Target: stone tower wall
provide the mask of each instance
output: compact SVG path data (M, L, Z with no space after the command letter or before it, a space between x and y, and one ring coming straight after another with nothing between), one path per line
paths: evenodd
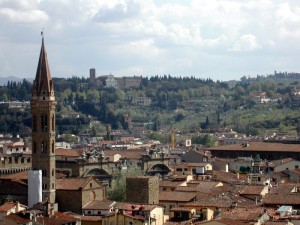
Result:
M126 178L126 201L131 202L145 204L158 204L159 198L159 184L158 177L142 176L138 176L140 177L130 177Z

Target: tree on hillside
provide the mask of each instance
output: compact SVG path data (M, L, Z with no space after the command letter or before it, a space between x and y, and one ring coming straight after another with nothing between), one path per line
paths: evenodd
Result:
M117 176L115 180L112 181L112 186L111 190L108 191L108 195L111 200L124 202L125 200L126 202L126 178L129 177L140 176L145 175L143 171L139 168L135 167L130 167L126 170L121 170L121 173Z

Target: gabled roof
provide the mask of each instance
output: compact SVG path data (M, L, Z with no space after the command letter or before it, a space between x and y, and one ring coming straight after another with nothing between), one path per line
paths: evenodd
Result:
M105 200L106 201L100 200L94 200L90 202L83 207L83 210L88 210L86 209L95 210L108 210L112 208L116 203L115 201Z
M80 221L80 219L70 215L59 212L55 212L54 217L37 217L37 222L41 223L39 224L50 225L59 225L70 224L77 221Z
M222 212L221 217L222 218L232 219L236 221L255 222L257 222L264 213L264 208L259 207L253 208L253 207L251 208L235 208L230 211L226 211Z
M212 180L223 181L221 182L230 183L243 183L244 181L245 180L241 179L242 177L240 174L239 177L235 174L229 172L221 171L213 171L213 173Z
M184 183L184 181L173 181L167 180L163 180L159 182L159 187L168 187L172 188L170 187L176 187L174 188L178 187Z
M189 202L193 200L196 197L196 193L187 192L171 191L164 191L159 193L159 201L172 202Z
M289 194L293 192L294 189L295 191L296 185L295 183L284 183L282 184L281 184L277 187L275 187L271 188L270 193L274 194L278 193L276 194Z
M247 185L243 186L239 186L237 187L237 191L238 191L240 195L260 195L265 188L265 186L257 185Z
M277 193L275 194L266 194L264 198L262 200L263 204L268 205L300 205L300 195L299 193L291 194L283 194Z
M12 214L5 216L5 220L6 224L27 224L31 223L31 220L27 219L24 218L16 214Z
M16 206L16 203L14 202L8 202L4 203L4 204L0 206L0 212L6 212L10 210Z
M184 206L193 207L213 207L224 208L228 208L232 206L235 202L233 199L227 196L218 196L214 197L201 199L199 199L196 201L184 204L186 205Z

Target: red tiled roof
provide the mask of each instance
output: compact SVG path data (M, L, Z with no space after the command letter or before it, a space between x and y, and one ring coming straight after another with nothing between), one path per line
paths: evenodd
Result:
M216 180L228 183L240 183L244 182L243 177L244 176L239 175L239 179L237 175L229 172L221 171L213 171L213 174L212 179L215 180Z
M242 225L249 224L241 221L237 221L232 219L226 218L218 218L220 219L212 220L213 221L217 221L222 224L227 225ZM199 224L201 224L200 222ZM205 222L204 223L205 225Z
M80 221L80 219L72 216L70 215L65 214L57 212L56 212L54 216L55 217L37 217L37 222L38 222L45 225L60 225L72 223L78 221Z
M159 182L159 186L162 187L177 187L184 183L185 182L179 181L181 182L176 182L167 180L163 180Z
M179 186L174 190L178 191L185 192L196 192L197 188L197 186Z
M264 190L265 186L253 185L246 185L244 186L239 186L237 189L237 190L240 194L241 195L260 195L263 190Z
M128 211L132 211L133 209L133 205L135 210L139 209L141 207L146 211L150 211L159 206L157 205L153 205L143 204L143 205L139 203L122 202L117 202L115 206L116 207L123 210Z
M115 203L114 201L107 200L105 201L96 200L92 201L87 204L82 208L86 210L88 209L95 210L103 210L101 209L107 210L112 208Z
M221 217L222 218L232 219L236 221L242 221L253 222L257 222L264 213L264 208L260 208L260 207L255 208L251 207L253 208L236 208L230 211L228 211L222 212Z
M0 179L11 180L27 180L28 178L28 171L24 171L20 172L8 175L4 175L0 177Z
M173 191L164 191L159 193L159 201L172 202L176 201L177 202L189 202L193 200L196 196L196 193L185 192Z
M5 216L5 221L9 221L7 220L15 222L15 224L28 224L32 221L28 219L26 219L21 217L16 214L12 214Z
M250 142L247 146L243 144L226 145L217 147L208 148L208 150L212 151L212 155L214 150L234 151L251 151L276 152L299 152L300 154L300 145L298 144L286 144L280 143L260 142Z
M231 207L234 203L235 201L230 198L231 197L225 196L216 196L218 197L213 197L209 198L199 199L196 201L184 204L186 205L184 206L193 207L214 207L223 208L227 208Z
M143 150L137 149L135 150L105 150L104 152L105 156L114 156L116 154L120 154L121 156L121 158L134 159L138 160L139 159L142 157L140 156L146 153L146 150L142 149Z
M81 155L83 152L83 150L76 150L70 149L56 148L55 153L56 156L67 157L77 157L81 156Z
M294 188L295 190L296 184L294 183L283 183L285 184L281 184L277 187L275 187L271 188L270 193L274 194L278 193L279 194L290 194L293 190Z
M0 212L6 212L15 207L16 205L16 203L12 202L8 202L4 203L4 204L0 206Z
M263 204L270 205L300 205L300 195L299 193L291 194L284 194L277 193L273 194L266 194L264 198L262 199L263 203Z

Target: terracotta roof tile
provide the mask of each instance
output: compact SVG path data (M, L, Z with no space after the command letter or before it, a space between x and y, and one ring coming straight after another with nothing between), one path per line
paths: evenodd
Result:
M18 214L11 214L6 216L5 215L5 220L14 221L16 225L17 224L27 224L31 223L31 220L23 218L22 217L17 215Z
M65 157L80 157L82 155L83 151L84 150L76 150L70 149L56 148L55 153L56 156Z
M227 225L243 225L248 224L248 223L240 221L238 221L228 218L218 218L220 219L212 220L213 221L217 221L222 224ZM200 222L199 224L201 224Z
M223 171L213 171L213 173L212 180L216 180L228 183L243 183L244 181L243 176L239 175L239 179L238 176L235 174Z
M270 193L274 194L278 193L279 194L290 194L293 190L294 188L295 190L296 184L294 183L283 183L285 184L281 184L277 187L272 187L270 191Z
M4 175L0 177L0 179L11 180L27 180L28 178L28 171L24 171L20 172L8 175Z
M104 152L105 156L114 156L116 154L120 154L121 156L121 158L133 159L137 159L136 160L141 158L141 154L142 155L146 153L146 150L142 149L143 150L137 149L135 150L105 150Z
M232 206L235 203L230 197L226 196L215 196L217 197L213 197L204 199L199 199L196 201L188 203L187 203L183 206L196 207L213 207L224 208L228 208Z
M85 210L89 209L94 210L103 210L101 209L106 210L111 209L116 203L116 202L108 200L105 201L95 200L90 202L82 208Z
M180 181L178 182L166 180L163 180L159 182L159 186L162 187L178 187L184 183L185 182Z
M300 205L300 195L299 193L289 194L284 194L276 193L274 194L266 194L264 198L262 200L263 204L268 205Z
M136 203L126 202L116 202L115 207L116 207L123 210L128 211L132 211L133 209L133 205L134 207L134 209L139 209L141 207L146 211L150 211L159 206L157 205L152 205Z
M187 202L191 201L196 198L196 193L185 192L173 191L164 191L159 194L159 201L161 202L165 201L170 202L174 201L179 202Z
M4 204L0 206L0 212L6 212L15 207L16 205L16 203L14 202L8 202L4 203Z
M174 190L178 191L185 192L196 192L197 188L197 186L179 186Z
M73 216L57 212L56 212L54 216L55 217L37 217L37 222L38 222L45 225L58 225L69 224L78 221L80 221L80 219Z
M263 190L264 190L265 186L253 185L244 185L246 186L241 186L237 187L237 190L240 195L260 195Z
M217 147L208 148L208 150L212 151L212 155L214 150L236 151L255 151L274 152L299 152L300 154L300 145L298 144L287 144L279 143L261 142L250 142L248 146L246 146L242 144L226 145Z
M260 207L255 208L251 207L253 208L235 208L230 211L228 211L222 212L221 217L222 218L232 219L236 221L256 222L257 222L264 213L264 208L260 208Z

